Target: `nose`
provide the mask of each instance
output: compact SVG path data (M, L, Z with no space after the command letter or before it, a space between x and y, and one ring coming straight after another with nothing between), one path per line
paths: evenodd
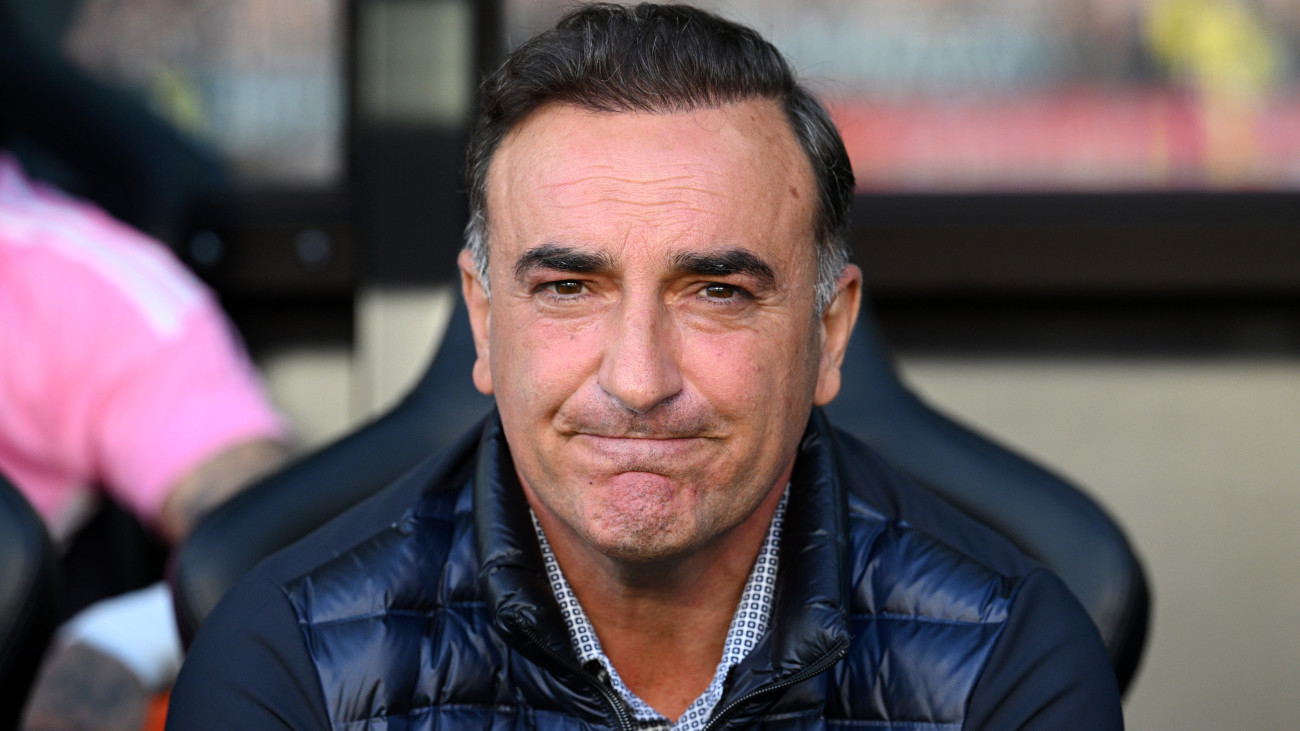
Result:
M625 408L637 414L644 414L674 397L682 389L682 380L677 358L679 349L675 341L675 330L658 298L639 302L625 301L623 306L612 310L604 324L607 335L598 380L604 392Z

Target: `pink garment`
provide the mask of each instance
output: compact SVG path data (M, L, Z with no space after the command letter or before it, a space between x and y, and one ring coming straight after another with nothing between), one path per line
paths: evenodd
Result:
M0 152L0 470L21 489L58 537L73 527L68 524L91 485L101 486L148 524L154 524L167 490L206 458L247 439L284 436L284 424L268 405L252 368L210 293L161 245L111 218L99 209L28 180L14 160Z

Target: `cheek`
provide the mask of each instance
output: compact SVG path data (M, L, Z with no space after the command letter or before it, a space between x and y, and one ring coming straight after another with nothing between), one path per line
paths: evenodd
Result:
M513 322L501 331L493 345L492 371L497 390L497 399L502 410L525 410L532 413L553 411L580 388L594 368L596 350L592 335L568 331L541 322Z
M802 432L816 387L818 358L810 349L803 333L785 330L778 333L764 330L734 334L706 343L695 343L684 352L692 353L691 379L699 393L709 402L712 409L747 435L748 448L762 454Z
M690 338L681 351L685 354L683 366L695 388L719 413L748 421L762 421L764 417L774 414L798 386L794 381L803 364L791 361L787 352L773 340L760 333L744 332L719 336Z

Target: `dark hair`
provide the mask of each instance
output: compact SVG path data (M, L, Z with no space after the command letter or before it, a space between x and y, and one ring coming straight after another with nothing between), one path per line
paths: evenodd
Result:
M809 158L818 187L816 230L818 273L816 300L818 313L834 298L836 280L849 260L848 233L854 178L844 145L826 110L796 79L778 50L754 31L694 7L647 4L628 6L600 3L583 6L564 15L553 28L521 44L483 84L483 107L468 145L466 176L470 213L465 237L485 290L488 285L486 178L491 159L504 137L534 111L547 103L560 103L600 112L684 112L758 98L772 99L782 107L799 144Z

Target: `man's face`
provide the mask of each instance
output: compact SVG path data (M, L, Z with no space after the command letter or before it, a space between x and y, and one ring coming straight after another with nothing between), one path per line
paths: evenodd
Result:
M859 272L850 266L840 280L842 294L820 319L814 310L816 189L810 166L779 109L768 100L755 100L718 108L678 114L598 113L555 104L536 111L505 138L488 169L491 298L486 297L467 254L461 255L462 277L478 348L474 383L496 399L508 443L527 497L545 524L561 526L586 545L613 559L647 562L689 553L726 534L747 519L774 488L784 486L811 407L829 401L839 389L839 364L857 308Z

